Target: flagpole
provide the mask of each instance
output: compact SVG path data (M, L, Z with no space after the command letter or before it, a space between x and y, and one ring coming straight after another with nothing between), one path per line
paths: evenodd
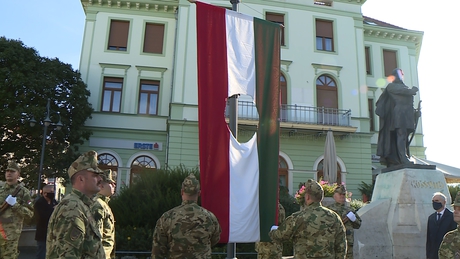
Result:
M237 139L238 125L238 95L234 95L230 97L229 98L229 128L236 140ZM236 243L228 243L227 246L227 255L226 259L237 259L236 254ZM238 11L238 4L241 0L229 0L232 5L232 10L234 11Z

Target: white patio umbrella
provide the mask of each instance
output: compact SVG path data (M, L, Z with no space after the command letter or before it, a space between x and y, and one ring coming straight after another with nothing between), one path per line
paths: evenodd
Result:
M330 128L327 133L325 144L324 154L323 167L323 174L324 180L330 182L328 183L333 183L337 182L337 164L336 149L333 132Z

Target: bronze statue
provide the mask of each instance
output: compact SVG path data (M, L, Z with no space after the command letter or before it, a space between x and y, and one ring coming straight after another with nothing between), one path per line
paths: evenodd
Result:
M404 74L400 68L395 68L390 77L394 79L388 84L376 104L376 113L379 117L380 124L377 149L377 153L380 157L380 162L388 167L403 164L412 164L409 160L409 145L412 138L409 141L409 134L415 132L416 124L420 115L420 108L414 110L413 103L413 97L418 91L417 87L408 88L403 82Z

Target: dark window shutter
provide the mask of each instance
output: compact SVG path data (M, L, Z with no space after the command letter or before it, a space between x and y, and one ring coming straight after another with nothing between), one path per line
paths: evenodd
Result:
M147 53L155 53L160 54L163 52L164 30L164 24L161 24L147 23L145 29L144 43L144 47L143 51Z
M370 53L370 47L365 47L365 55L366 67L366 71L367 75L371 75L372 74L371 71Z
M388 50L383 50L384 66L385 71L385 76L387 76L391 75L392 71L396 68L398 67L396 55L396 51Z
M108 48L111 49L126 49L127 47L129 28L129 21L125 21L113 20L111 21L110 32Z
M318 37L333 38L333 26L332 21L328 21L316 19L316 36Z

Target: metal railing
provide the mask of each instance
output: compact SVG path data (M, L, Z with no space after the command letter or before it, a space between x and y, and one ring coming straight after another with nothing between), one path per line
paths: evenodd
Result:
M351 110L347 110L331 108L294 105L281 105L280 110L280 121L301 124L329 125L332 126L342 126L351 127ZM259 116L255 104L249 101L238 101L238 118L245 120L258 120ZM228 104L225 113L226 117L228 117Z

